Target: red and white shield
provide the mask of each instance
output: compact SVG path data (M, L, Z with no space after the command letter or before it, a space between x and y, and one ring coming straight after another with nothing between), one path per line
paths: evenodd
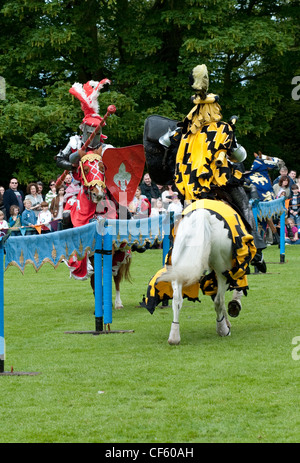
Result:
M108 189L115 199L119 204L128 206L133 199L137 188L142 178L145 164L145 157L143 145L134 145L132 146L117 148L107 148L104 152L102 160L105 167L105 182Z

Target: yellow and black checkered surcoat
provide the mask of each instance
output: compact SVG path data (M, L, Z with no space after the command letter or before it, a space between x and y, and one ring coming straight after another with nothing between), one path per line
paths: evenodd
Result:
M234 135L231 126L224 121L205 123L197 129L196 134L189 131L182 136L176 158L175 185L186 201L209 197L212 187L222 187L233 181L233 179L240 180L243 174L232 165L228 163L226 156L219 167L216 162L221 151L227 153L230 149L232 144Z

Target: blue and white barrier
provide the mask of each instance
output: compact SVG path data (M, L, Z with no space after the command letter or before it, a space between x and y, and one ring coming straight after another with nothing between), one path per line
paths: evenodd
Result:
M286 212L285 203L285 198L283 197L278 199L270 201L261 202L257 201L252 201L252 208L256 224L256 227L258 224L258 220L270 219L276 216L280 216L280 261L282 264L285 260L285 216Z

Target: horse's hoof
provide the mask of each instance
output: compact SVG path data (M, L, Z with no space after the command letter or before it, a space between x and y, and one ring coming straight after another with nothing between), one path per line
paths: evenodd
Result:
M118 310L119 309L120 309L124 308L123 304L117 304L113 307Z
M237 300L230 300L228 304L228 313L231 317L236 318L239 314L241 309L241 305L239 301Z
M179 341L175 340L169 338L168 341L169 344L172 345L179 345L180 343L180 339Z

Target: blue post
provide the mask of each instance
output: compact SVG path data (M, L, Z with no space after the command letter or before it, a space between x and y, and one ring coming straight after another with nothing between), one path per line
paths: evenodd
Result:
M105 231L103 241L103 303L104 321L104 325L112 323L112 227L105 227Z
M284 263L285 261L285 212L283 212L280 217L280 263Z
M102 272L102 238L103 240L102 234L97 233L95 250L94 259L94 274L95 296L95 331L103 331L103 295Z
M163 240L163 263L162 261L163 267L165 264L165 258L169 251L171 243L171 240L172 226L174 222L174 213L172 210L167 216L167 217L169 221L164 228L165 228L165 232Z
M258 230L258 225L257 210L257 201L253 201L252 204L252 209L256 225L256 229Z
M4 363L5 351L4 328L4 253L2 241L2 237L0 240L0 373L4 373Z
M163 251L162 264L164 267L165 263L166 255L167 255L170 248L170 239L169 235L165 235L163 239Z

